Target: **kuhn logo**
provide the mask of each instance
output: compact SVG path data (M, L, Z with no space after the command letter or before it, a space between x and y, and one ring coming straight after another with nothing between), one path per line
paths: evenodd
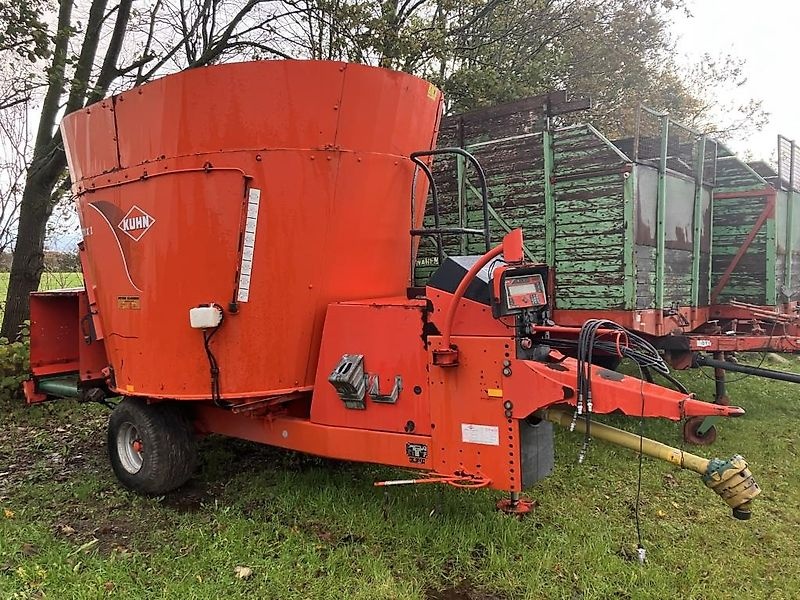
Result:
M155 219L138 207L134 205L122 219L118 225L119 229L124 232L135 241L139 240L155 222Z

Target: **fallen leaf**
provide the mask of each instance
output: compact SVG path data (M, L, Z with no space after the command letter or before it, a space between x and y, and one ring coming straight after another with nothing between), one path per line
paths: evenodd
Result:
M93 539L85 543L71 553L70 556L77 554L81 552L87 552L99 543L99 539L93 537Z
M10 519L14 517L15 513L11 510L7 508L3 508L5 518Z
M243 566L237 566L234 568L234 572L237 578L241 579L245 579L251 576L253 572L251 568Z
M657 515L659 518L663 518L666 517L666 513L664 511L660 510L657 511Z
M68 536L74 534L76 530L70 526L68 525L60 525L59 529L61 533Z

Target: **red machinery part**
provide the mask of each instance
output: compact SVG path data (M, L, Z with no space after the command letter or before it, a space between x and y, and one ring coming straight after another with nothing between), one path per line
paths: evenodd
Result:
M333 301L404 294L407 283L413 166L407 156L413 151L433 147L441 111L441 93L429 83L405 74L351 64L313 61L263 61L192 70L155 81L67 116L62 126L85 242L87 285L94 286L115 388L119 393L186 400L207 398L209 383L202 338L188 326L188 310L201 304L237 305L213 339L214 353L224 371L220 381L221 398L261 397L281 392L307 390L312 386L326 306ZM415 213L421 227L427 184L420 178ZM169 357L169 367L154 368L162 357Z
M426 188L421 177L411 203L414 170L409 154L432 146L441 113L442 95L431 84L407 75L361 66L329 62L277 61L212 67L170 76L65 117L63 131L84 234L82 261L86 291L33 296L32 353L34 383L25 387L33 401L66 386L46 377L77 372L77 387L94 385L127 397L111 416L109 452L122 484L147 493L163 493L182 484L191 474L192 433L219 433L322 456L414 468L451 485L518 492L551 472L553 457L552 423L535 416L547 408L567 419L577 404L578 363L540 344L536 361L517 352L524 321L494 319L490 305L469 293L475 275L497 258L516 265L523 257L521 232L514 231L441 290L429 285L424 296L409 298L406 290L414 249L409 231L421 228ZM693 416L737 416L742 409L703 403L688 395L591 366L594 412L678 419ZM743 460L723 464L726 477L747 470ZM748 506L758 486L730 502L733 507ZM167 462L173 454L187 459L156 470L151 455ZM516 494L505 510L526 511Z

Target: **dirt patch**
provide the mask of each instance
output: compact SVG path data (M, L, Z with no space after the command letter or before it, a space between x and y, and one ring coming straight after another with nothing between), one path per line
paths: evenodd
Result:
M215 498L219 497L220 486L208 486L196 480L193 480L177 490L166 495L160 505L167 507L180 514L194 513L202 511L207 504L213 503Z
M428 590L426 593L426 600L508 600L505 596L495 594L478 589L468 582L462 582L457 585L440 590Z
M327 525L318 521L307 521L302 523L298 523L298 527L306 533L316 537L321 541L335 547L349 545L362 545L367 541L365 536L352 533L341 534L333 530Z
M92 517L82 517L70 519L63 515L61 520L54 527L54 531L57 537L68 540L80 549L88 550L95 549L106 555L115 552L126 553L132 548L134 536L150 529L149 525L143 522L137 523L126 518L109 516L104 518Z
M46 419L42 425L3 423L3 438L0 442L0 497L7 496L19 484L40 481L56 481L61 482L73 479L77 473L88 470L97 470L107 463L105 445L105 414L90 415L82 422L64 423L62 419Z

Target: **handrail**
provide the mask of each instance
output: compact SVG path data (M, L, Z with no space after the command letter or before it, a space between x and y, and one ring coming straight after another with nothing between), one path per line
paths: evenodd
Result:
M450 147L412 152L409 159L427 176L429 184L434 214L434 228L411 229L409 233L413 236L434 235L437 242L437 251L440 263L444 260L443 241L441 236L449 234L465 235L470 234L483 235L485 244L485 252L491 251L491 238L489 226L488 191L485 173L477 159L471 153L461 148ZM478 176L481 193L483 216L483 229L441 227L439 208L438 190L430 167L419 158L430 156L444 155L447 154L456 154L462 156L472 164ZM415 186L412 186L412 222L415 199Z

